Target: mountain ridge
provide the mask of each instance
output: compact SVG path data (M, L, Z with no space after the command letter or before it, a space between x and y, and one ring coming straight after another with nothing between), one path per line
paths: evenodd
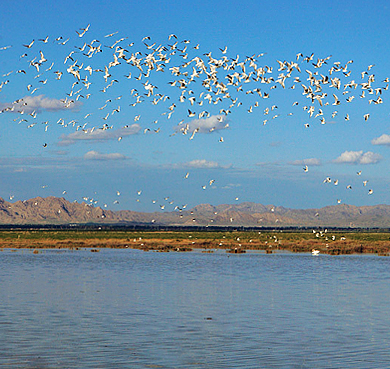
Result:
M390 227L390 205L382 204L370 206L358 206L346 204L330 205L322 208L300 209L293 209L280 206L266 205L249 202L234 204L223 204L219 205L203 204L196 205L192 209L167 212L155 212L151 213L126 210L115 211L102 209L83 202L70 202L64 198L51 196L46 198L40 197L12 203L0 198L0 224L78 224L93 223L112 224L116 223L135 224L153 224L167 226L211 225L218 226L257 226L298 227L323 226L350 227Z

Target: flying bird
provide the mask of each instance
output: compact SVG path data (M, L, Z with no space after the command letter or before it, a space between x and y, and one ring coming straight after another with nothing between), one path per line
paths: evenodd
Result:
M30 42L30 44L25 45L24 43L23 46L30 49L33 45L35 41L34 39Z

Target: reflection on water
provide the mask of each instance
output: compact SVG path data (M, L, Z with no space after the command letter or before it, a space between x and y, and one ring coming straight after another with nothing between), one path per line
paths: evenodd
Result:
M0 255L0 367L15 368L263 368L382 368L390 366L390 317L388 310L390 299L390 278L389 258L374 256L313 256L305 254L266 254L254 253L235 255L218 252L213 254L193 253L158 253L133 250L103 250L97 254L86 250L77 251L47 250L37 255L28 250L13 252L5 250Z

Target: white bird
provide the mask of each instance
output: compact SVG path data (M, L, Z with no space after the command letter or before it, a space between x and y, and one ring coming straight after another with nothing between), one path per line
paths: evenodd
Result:
M188 139L192 140L197 132L199 131L199 128L196 128L193 132L190 138Z
M220 47L220 49L222 53L222 54L226 54L227 50L227 46L225 46L224 49L221 49Z
M117 31L112 33L111 33L104 36L105 37L111 37L119 32Z
M31 43L27 45L23 44L24 47L31 48L33 45L35 41L34 39L30 42Z

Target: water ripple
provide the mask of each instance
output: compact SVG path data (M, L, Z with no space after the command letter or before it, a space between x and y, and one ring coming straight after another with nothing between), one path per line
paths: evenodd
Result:
M0 367L9 368L184 368L348 368L387 367L390 360L388 331L390 323L388 312L390 291L388 259L365 255L312 257L307 254L272 254L250 253L242 255L188 253L158 253L133 250L103 250L99 253L47 250L39 255L26 251L12 252L2 251L0 261Z

